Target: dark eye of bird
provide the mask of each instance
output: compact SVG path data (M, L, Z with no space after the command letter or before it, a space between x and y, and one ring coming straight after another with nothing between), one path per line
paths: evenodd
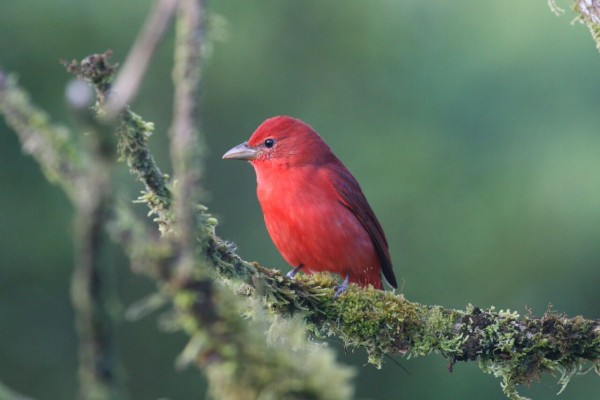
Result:
M264 142L265 147L270 148L272 148L274 146L275 142L275 140L270 138L268 140L267 138Z

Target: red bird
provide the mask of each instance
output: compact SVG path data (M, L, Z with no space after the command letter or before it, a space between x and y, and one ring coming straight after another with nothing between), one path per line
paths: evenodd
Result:
M257 177L257 196L263 212L267 229L275 245L285 260L295 268L287 275L293 277L301 268L308 273L323 271L334 272L346 279L336 293L336 297L345 290L349 281L364 287L369 285L382 290L381 272L393 289L397 287L386 238L383 230L356 180L318 134L305 122L286 116L278 116L266 120L258 127L249 140L231 149L223 155L223 159L248 160L254 167Z

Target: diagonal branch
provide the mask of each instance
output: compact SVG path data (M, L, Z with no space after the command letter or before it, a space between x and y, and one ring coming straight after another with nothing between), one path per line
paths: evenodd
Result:
M115 81L112 95L106 106L107 115L108 119L112 119L118 115L126 105L130 103L137 92L152 57L159 42L162 38L166 30L178 4L178 0L157 0L138 37L132 49L129 54L121 72Z
M76 195L76 189L82 175L83 161L77 147L73 143L70 131L64 126L51 122L47 114L31 103L28 94L17 85L16 77L8 75L0 69L0 112L5 118L7 123L17 134L21 142L23 151L31 155L40 165L48 180L59 184L70 198L74 199Z

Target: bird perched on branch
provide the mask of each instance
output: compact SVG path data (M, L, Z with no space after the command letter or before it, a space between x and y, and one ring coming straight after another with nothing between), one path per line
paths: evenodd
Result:
M285 116L278 116L266 120L258 127L249 140L231 149L223 155L223 159L248 160L254 168L257 178L257 196L263 212L267 229L275 245L285 260L295 268L287 275L292 277L299 271L310 273L325 271L338 273L345 281L336 291L336 297L345 290L350 281L364 287L371 285L377 289L383 289L381 273L392 288L397 287L386 238L382 228L356 180L323 140L310 126L300 120Z

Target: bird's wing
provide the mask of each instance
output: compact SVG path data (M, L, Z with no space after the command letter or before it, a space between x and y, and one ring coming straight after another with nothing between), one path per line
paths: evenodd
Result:
M397 282L394 273L387 241L383 230L373 211L367 201L358 183L346 168L342 166L342 168L335 167L335 173L331 172L331 180L337 192L340 196L341 203L351 211L362 224L368 233L374 246L380 262L382 272L386 280L393 288L397 288Z

